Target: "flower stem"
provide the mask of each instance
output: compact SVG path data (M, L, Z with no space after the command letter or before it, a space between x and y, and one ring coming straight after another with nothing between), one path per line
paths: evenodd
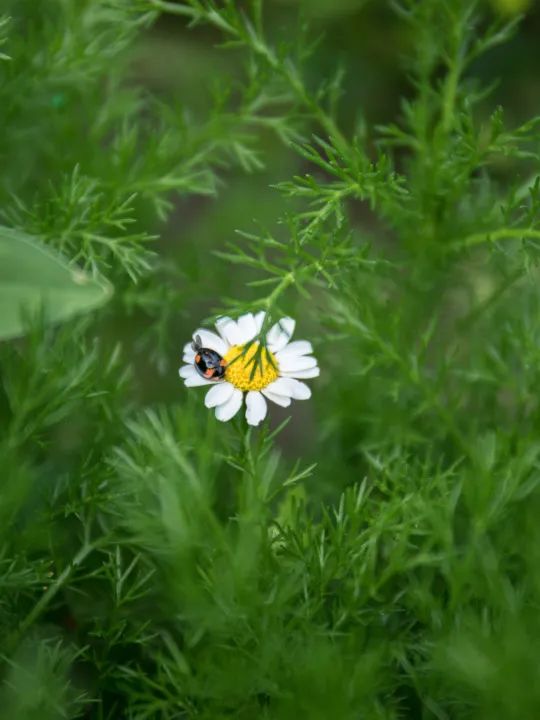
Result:
M269 312L275 304L278 298L290 285L294 283L295 277L293 272L288 272L281 280L271 293L267 296L264 302L265 309Z

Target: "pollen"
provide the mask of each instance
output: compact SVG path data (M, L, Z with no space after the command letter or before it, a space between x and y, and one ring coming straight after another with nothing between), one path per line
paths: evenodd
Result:
M226 380L242 391L255 391L262 390L279 377L277 366L277 361L273 354L266 350L259 351L259 343L255 342L245 351L246 345L238 345L232 346L224 357L227 364L227 369L225 375Z

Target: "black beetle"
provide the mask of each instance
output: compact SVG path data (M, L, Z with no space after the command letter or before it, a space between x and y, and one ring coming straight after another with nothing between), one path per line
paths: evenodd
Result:
M195 356L194 363L197 372L204 378L211 381L218 381L224 379L227 364L221 355L214 350L203 347L201 339L198 334L192 343L192 347L196 354Z

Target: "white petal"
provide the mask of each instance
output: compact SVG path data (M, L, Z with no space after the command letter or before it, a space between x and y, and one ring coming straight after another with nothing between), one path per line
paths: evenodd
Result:
M243 394L241 390L235 388L231 396L227 402L216 407L215 415L218 420L225 422L231 419L238 412L242 405L243 398Z
M205 329L197 329L193 335L194 341L197 335L199 336L203 347L214 350L222 356L226 354L229 348L226 342L217 334Z
M293 378L306 379L318 377L320 374L320 367L315 367L310 369L293 371L281 371L282 377L287 378Z
M312 393L309 387L304 383L297 380L290 379L294 384L292 397L297 400L306 400L310 398Z
M184 383L186 387L196 387L200 386L213 385L212 381L210 381L202 377L195 371L195 374L187 378Z
M293 334L295 326L295 321L291 318L287 317L282 319L271 328L267 335L267 344L271 352L277 353L286 346Z
M255 426L259 425L266 416L267 412L267 404L260 392L251 391L247 393L246 400L246 404L247 408L246 413L246 417L248 424Z
M293 397L294 389L294 382L296 382L290 378L280 377L268 385L266 389L272 393L280 395L286 397Z
M254 317L252 313L248 313L238 318L237 323L240 332L242 336L242 344L246 343L250 341L255 337L257 333L257 329Z
M229 317L223 316L216 321L216 327L224 340L230 345L237 345L242 344L241 335L237 323Z
M317 360L312 356L289 356L287 355L279 359L279 365L280 371L289 372L300 370L307 370L317 366Z
M225 404L230 398L234 390L234 386L227 382L217 382L207 393L205 399L205 407L210 408Z
M192 364L188 364L188 365L183 366L179 369L179 373L180 377L186 379L193 376L197 376L198 374L195 368Z
M260 332L263 325L266 314L265 311L261 311L255 315L254 318L255 323L256 327L256 334L257 336Z
M191 341L184 346L183 351L183 361L187 363L191 363L194 361L195 355L196 354L192 347Z
M266 388L261 391L267 398L276 404L284 407L288 407L291 403L291 398L276 394L268 390L268 388Z
M285 348L277 353L276 356L278 360L283 357L290 356L301 356L311 354L313 350L311 343L304 340L292 342L285 346Z

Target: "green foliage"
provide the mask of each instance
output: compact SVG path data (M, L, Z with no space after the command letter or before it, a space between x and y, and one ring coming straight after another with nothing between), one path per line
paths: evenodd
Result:
M495 87L490 60L520 27L489 15L488 3L459 0L401 0L381 22L406 40L391 57L405 87L392 117L361 117L342 91L355 67L320 69L331 53L313 29L293 24L293 11L231 0L0 0L0 158L0 333L27 335L0 343L0 708L12 720L89 717L101 720L360 718L523 720L540 714L538 662L540 582L540 405L540 299L538 285L540 222L540 117L524 118ZM309 404L253 431L239 418L223 426L176 377L179 351L204 316L259 310L295 315L304 336L313 339L322 371ZM379 22L375 3L360 3L369 30ZM71 313L98 305L112 285L111 300L91 313ZM201 89L211 66L215 88ZM73 285L73 267L87 285Z

